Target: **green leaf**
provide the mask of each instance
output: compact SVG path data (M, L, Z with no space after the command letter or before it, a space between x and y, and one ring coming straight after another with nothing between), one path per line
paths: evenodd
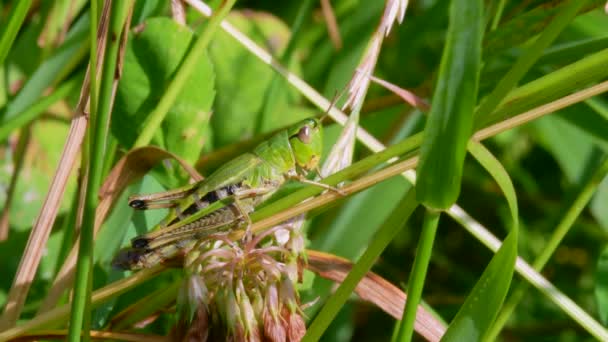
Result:
M483 5L481 1L455 0L451 2L450 17L446 47L441 60L438 83L436 87L420 153L420 162L418 168L417 199L427 206L440 209L445 209L452 205L459 196L463 162L466 154L467 142L472 133L473 123L473 113L476 102L481 61L481 49L483 14Z
M124 63L124 72L118 88L115 109L112 121L112 132L123 146L130 147L136 140L142 123L151 111L156 107L166 88L190 47L194 36L190 29L179 25L169 18L153 18L146 22L143 31L134 34L128 43ZM215 93L213 85L214 74L210 59L206 56L199 60L194 72L190 76L186 87L181 91L161 127L161 131L157 133L155 142L162 147L193 163L199 155L203 146L209 139L206 134Z
M509 234L479 279L463 305L451 323L441 341L482 341L486 336L501 308L509 288L514 271L517 254L518 228L518 212L517 201L514 189L508 174L496 159L480 144L472 141L468 146L471 153L494 178L503 192L508 202L512 218L512 227Z
M218 147L252 137L257 133L256 128L260 113L266 100L267 92L275 73L274 71L249 52L238 45L234 39L224 31L220 31L215 36L210 45L210 57L214 64L217 75L216 79L217 97L213 116L211 120L214 133L214 141ZM288 27L277 18L267 14L253 13L232 12L228 17L231 24L237 28L255 42L270 49L271 54L280 56L287 42L290 33ZM263 127L267 129L273 129L286 126L302 119L301 112L293 112L289 105L298 101L299 93L292 91L274 91L275 96L281 97L273 99L274 103L272 111L280 113L274 121L273 126ZM299 68L294 66L295 71Z
M467 299L451 323L441 341L445 342L454 341L482 341L484 335L491 326L502 305L510 284L512 276L512 272L517 254L517 234L511 232L484 272L467 298Z

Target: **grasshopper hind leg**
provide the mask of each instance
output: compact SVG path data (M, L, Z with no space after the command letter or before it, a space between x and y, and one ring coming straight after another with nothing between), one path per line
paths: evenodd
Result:
M246 243L252 240L252 233L251 229L252 225L252 221L249 215L247 210L245 209L243 204L239 199L238 197L235 197L234 202L234 208L238 211L241 218L244 222L246 224L244 238L244 242Z

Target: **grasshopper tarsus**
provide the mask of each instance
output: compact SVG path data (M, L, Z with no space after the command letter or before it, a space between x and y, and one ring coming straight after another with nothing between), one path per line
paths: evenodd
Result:
M134 238L131 242L132 248L141 249L148 247L149 243L149 240L150 239L138 237L140 238Z
M135 209L141 210L145 210L147 207L145 200L135 199L129 202L129 206Z

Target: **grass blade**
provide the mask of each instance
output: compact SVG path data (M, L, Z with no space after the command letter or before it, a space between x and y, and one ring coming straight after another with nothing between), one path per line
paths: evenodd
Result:
M421 148L418 171L417 192L418 200L426 206L435 209L446 209L455 202L460 192L461 177L467 142L473 131L473 113L476 102L481 62L481 44L483 32L483 3L479 1L462 1L454 0L450 7L450 21L446 45L442 57L438 82L434 93L428 121L425 127L424 138Z

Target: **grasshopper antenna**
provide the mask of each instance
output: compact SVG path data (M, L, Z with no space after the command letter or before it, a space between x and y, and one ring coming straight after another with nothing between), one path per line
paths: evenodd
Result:
M329 116L329 112L335 105L338 101L345 93L347 89L347 87L345 87L340 91L338 93L337 89L327 109L321 117L319 121L324 122Z

